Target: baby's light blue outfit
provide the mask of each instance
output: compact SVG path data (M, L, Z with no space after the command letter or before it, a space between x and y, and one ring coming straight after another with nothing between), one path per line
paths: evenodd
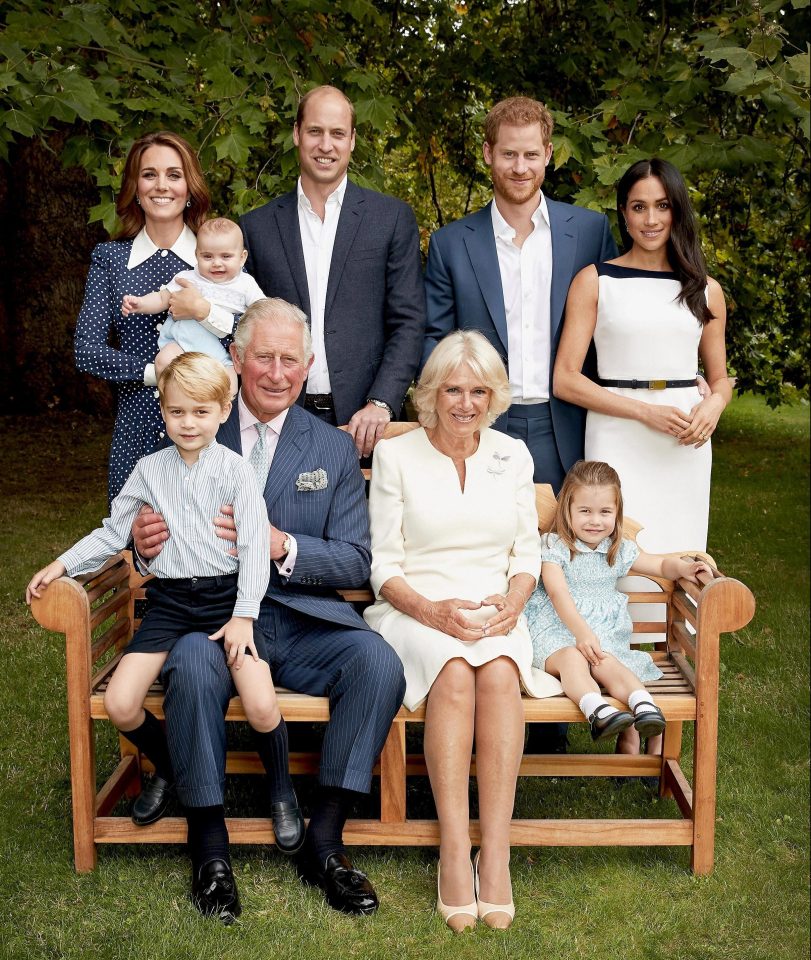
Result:
M604 651L611 654L645 682L657 680L663 675L647 652L631 648L632 624L627 607L627 596L617 589L617 580L626 575L641 551L633 541L626 539L622 541L613 566L608 565L607 554L611 544L610 538L605 538L593 549L579 540L575 541L576 552L573 560L567 547L555 533L542 536L542 562L556 564L562 568L575 606L596 635ZM575 638L561 621L540 579L526 606L525 613L533 644L533 667L543 669L547 658L564 646L575 646Z
M253 277L243 271L225 283L214 283L204 277L195 269L180 272L164 287L170 292L177 292L183 288L176 281L180 278L190 281L205 299L228 310L234 314L241 314L256 300L263 299L264 295ZM176 343L186 352L201 352L227 366L233 366L231 358L218 338L193 319L174 319L170 317L162 324L158 344L159 349L172 342Z

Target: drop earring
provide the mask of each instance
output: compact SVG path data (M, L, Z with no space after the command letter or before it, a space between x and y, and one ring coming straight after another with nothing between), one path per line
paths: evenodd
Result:
M135 201L138 206L142 205L141 204L140 199L138 195L135 196Z

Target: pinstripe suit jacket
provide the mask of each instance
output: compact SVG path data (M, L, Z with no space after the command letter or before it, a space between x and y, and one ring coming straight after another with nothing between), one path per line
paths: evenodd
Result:
M351 605L337 595L336 588L361 587L369 578L371 556L368 514L364 485L354 444L349 435L323 422L295 404L290 408L281 432L263 493L271 524L296 538L298 549L293 576L281 578L275 564L271 563L271 577L264 602L276 602L322 620L369 629ZM220 428L217 438L220 443L241 454L238 405L234 402L229 418ZM300 492L295 484L300 473L323 469L327 475L326 489Z

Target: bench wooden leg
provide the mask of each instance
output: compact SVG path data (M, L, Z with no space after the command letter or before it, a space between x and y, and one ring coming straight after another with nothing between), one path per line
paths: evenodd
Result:
M683 721L668 721L663 737L662 756L662 773L659 784L659 796L664 797L669 797L673 795L666 779L663 774L667 761L672 760L678 763L681 753L683 730Z
M406 818L406 748L405 721L394 720L380 756L381 822L391 824L404 823Z
M90 717L89 704L86 699L69 698L68 707L71 768L71 776L75 870L80 873L89 872L95 869L97 860L94 832L96 773L93 723Z

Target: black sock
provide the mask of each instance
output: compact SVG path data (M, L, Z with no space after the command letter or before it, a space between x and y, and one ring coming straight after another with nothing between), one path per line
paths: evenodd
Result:
M130 731L120 731L132 743L151 761L155 768L156 774L171 783L174 778L165 733L161 724L153 714L145 710L145 716L141 725Z
M354 791L333 787L322 787L308 826L306 841L321 865L332 854L345 852L342 836L344 826L356 798L362 795Z
M215 859L222 859L230 866L229 842L224 813L224 808L222 805L185 808L188 826L188 848L195 876L203 865Z
M282 717L279 723L273 730L266 732L253 731L254 737L258 752L266 771L270 794L271 803L284 801L293 802L295 798L293 786L289 771L288 736L285 722Z

